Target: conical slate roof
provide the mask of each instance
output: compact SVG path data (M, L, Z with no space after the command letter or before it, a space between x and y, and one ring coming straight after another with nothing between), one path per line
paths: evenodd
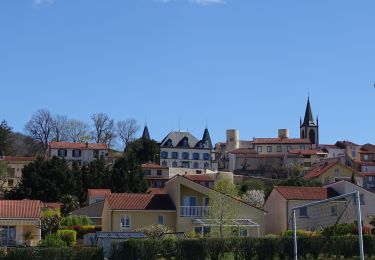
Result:
M202 138L202 142L203 142L205 147L208 148L212 149L212 144L209 132L207 128L205 128L204 133Z
M307 126L316 125L314 120L311 107L309 98L308 98L305 114L302 126Z
M147 126L147 124L144 128L142 136L142 139L146 139L148 140L152 139L150 137L149 131Z

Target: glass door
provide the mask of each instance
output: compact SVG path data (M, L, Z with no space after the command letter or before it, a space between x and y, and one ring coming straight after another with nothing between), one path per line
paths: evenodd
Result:
M7 246L12 247L16 246L16 227L14 226L3 226L1 232L1 245L3 246Z

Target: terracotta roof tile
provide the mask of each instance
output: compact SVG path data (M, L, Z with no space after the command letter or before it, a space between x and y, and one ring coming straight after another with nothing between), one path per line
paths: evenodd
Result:
M291 150L288 152L289 154L304 155L312 155L323 154L324 152L320 150L314 149L310 150Z
M352 171L356 174L360 175L362 174L353 169L341 163L341 162L336 161L327 164L321 167L317 167L313 169L305 174L304 179L309 179L317 177L321 175L331 168L336 165L340 165Z
M144 163L146 164L142 164L141 167L141 168L148 169L167 169L169 168L158 164L150 163Z
M363 166L375 166L375 162L361 162L359 163Z
M240 148L230 151L231 154L256 154L258 153L254 150L256 149L244 148Z
M17 218L37 219L41 217L41 211L42 205L41 201L37 200L0 200L0 218L10 219Z
M90 197L105 196L111 194L111 190L109 189L88 189L88 191L87 196Z
M206 181L215 181L215 179L212 175L206 174L186 174L188 175L183 175L187 178L195 182Z
M253 142L255 144L309 144L311 143L308 139L292 138L255 138Z
M175 207L168 194L152 194L138 193L140 194L132 193L113 193L115 194L108 195L107 198L109 205L112 210L175 210Z
M87 149L94 150L107 150L108 148L109 147L105 144L99 143L82 143L64 142L51 142L48 146L52 149L79 149L83 150Z
M338 195L331 189L330 189L322 187L296 187L280 186L276 186L275 188L285 199L290 200L322 200Z

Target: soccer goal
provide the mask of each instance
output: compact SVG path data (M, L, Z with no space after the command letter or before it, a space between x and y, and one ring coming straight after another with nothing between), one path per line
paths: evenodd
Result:
M356 191L327 199L302 205L296 206L291 208L290 224L293 231L294 251L294 259L297 260L298 258L297 231L298 230L316 231L325 229L325 228L344 223L354 223L358 226L359 250L360 260L364 259L362 227L362 220L360 206L361 198L359 192Z

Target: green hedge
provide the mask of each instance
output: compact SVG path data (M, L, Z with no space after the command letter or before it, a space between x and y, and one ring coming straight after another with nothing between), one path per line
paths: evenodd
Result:
M66 246L71 246L76 244L76 242L77 232L73 230L58 230L56 234L58 234L56 235L68 245Z
M103 260L104 258L103 252L102 248L92 247L86 247L52 248L28 247L30 248L16 248L5 250L0 250L0 259L3 260L43 260L47 259L60 260L97 260Z
M152 260L161 258L170 259L209 259L216 260L220 259L226 254L231 254L235 260L268 259L291 259L293 256L293 239L290 237L267 237L263 238L241 238L225 239L215 238L195 239L177 240L169 239L165 240L139 239L130 239L125 241L112 243L110 257L111 260L129 259L141 259ZM345 259L349 259L359 255L358 240L357 236L333 236L329 237L317 236L311 237L302 237L298 238L298 253L301 258L317 259L319 257L342 257ZM375 255L375 236L364 236L364 246L365 254L369 257Z

